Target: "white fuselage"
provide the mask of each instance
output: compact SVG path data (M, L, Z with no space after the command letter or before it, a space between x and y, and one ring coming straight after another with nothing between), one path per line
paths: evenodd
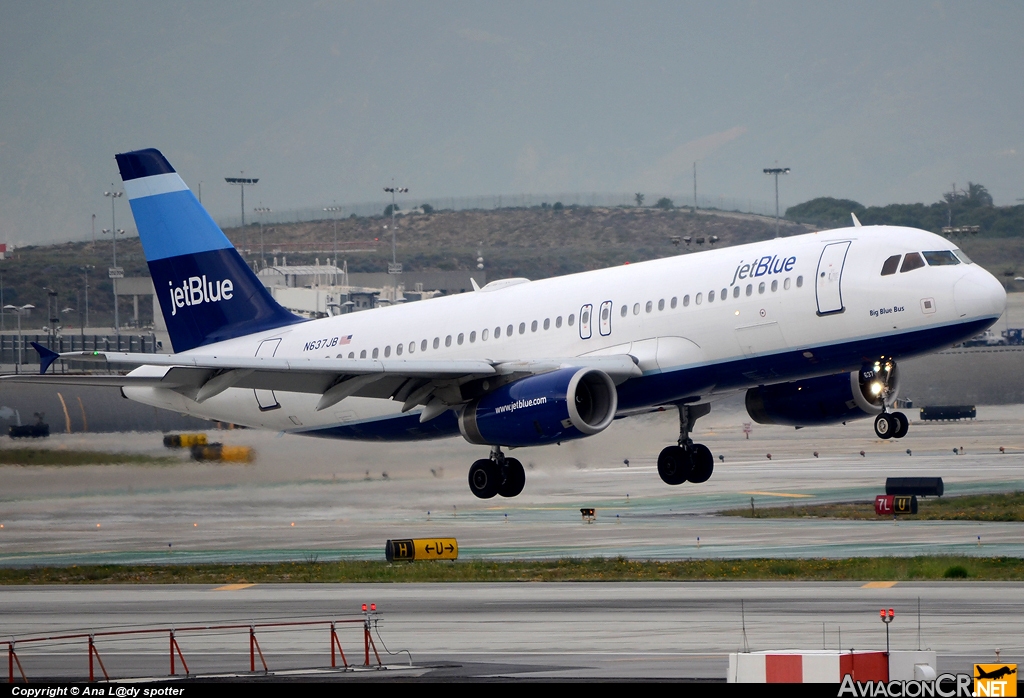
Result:
M618 386L621 414L676 400L853 369L883 353L895 358L930 352L976 333L996 320L1005 306L1005 292L997 280L975 264L932 266L881 276L882 263L893 254L954 249L947 240L923 231L893 227L864 227L834 230L685 255L533 282L499 282L476 292L316 320L201 347L191 352L204 355L290 358L483 359L493 361L576 357L594 354L631 354L645 375ZM317 413L318 395L232 388L200 404L167 388L124 388L132 400L213 419L275 430L309 432L397 418L403 403L394 400L352 397ZM161 374L167 368L141 367L135 375Z

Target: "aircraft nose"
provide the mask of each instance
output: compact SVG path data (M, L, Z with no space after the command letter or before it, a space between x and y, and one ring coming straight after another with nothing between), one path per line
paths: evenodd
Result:
M992 275L982 268L975 265L974 269L954 284L954 301L959 317L964 318L999 317L1006 308L1006 292L1002 284Z

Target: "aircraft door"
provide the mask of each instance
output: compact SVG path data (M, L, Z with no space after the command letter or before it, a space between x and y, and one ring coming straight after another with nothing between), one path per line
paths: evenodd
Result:
M612 305L612 301L606 301L601 304L600 308L599 329L601 336L609 336L611 332L611 325Z
M581 339L589 339L592 335L592 310L593 306L591 304L587 304L581 307L580 314L579 330Z
M817 312L819 316L844 312L841 285L842 273L846 257L851 241L829 243L825 246L820 258L815 279L815 284L817 304Z
M270 411L281 407L276 398L274 391L262 389L255 389L254 394L260 411ZM257 357L274 357L282 339L278 338L262 341L255 355Z

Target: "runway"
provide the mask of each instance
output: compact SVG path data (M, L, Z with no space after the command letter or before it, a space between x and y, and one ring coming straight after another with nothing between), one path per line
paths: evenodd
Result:
M376 603L381 614L374 639L387 670L340 675L330 672L298 673L307 680L386 679L725 679L729 652L743 649L824 648L885 649L885 631L877 616L879 607L896 609L890 640L893 649L933 648L938 654L940 671L969 671L973 662L994 660L997 647L1002 661L1024 663L1024 647L1019 630L1024 613L1024 585L1017 583L948 583L901 583L888 588L864 588L863 583L569 583L356 585L261 585L225 590L196 586L8 587L0 595L4 636L49 635L78 630L133 629L236 622L242 623L358 617L360 603ZM192 674L248 674L248 631L231 632L180 632L176 637ZM322 628L257 633L270 672L329 667L328 630ZM166 676L169 670L167 634L145 639L96 638L97 646L110 677ZM85 639L72 642L20 645L17 652L29 678L83 678L88 667ZM363 664L362 632L359 624L339 629L339 639L350 664Z
M875 438L868 420L827 428L798 430L754 425L748 440L742 430L749 417L727 403L699 422L695 437L723 457L709 483L669 487L656 474L655 454L674 437L676 417L668 413L623 420L593 438L556 447L514 451L527 467L526 491L515 499L478 500L468 492L467 466L484 451L456 439L414 444L373 444L329 441L252 431L209 432L212 439L253 446L260 455L252 466L190 463L184 453L172 466L0 467L0 566L85 563L303 560L311 552L323 559L382 559L387 538L456 536L463 558L532 558L611 556L650 559L949 554L1024 556L1024 524L999 522L764 520L717 516L721 509L776 506L808 502L869 500L883 491L887 476L928 475L943 477L947 494L1024 489L1024 406L979 407L976 422L914 423L906 439L886 442ZM166 455L159 433L136 434L60 434L36 445L52 448L94 448ZM597 522L585 525L578 509L596 507Z

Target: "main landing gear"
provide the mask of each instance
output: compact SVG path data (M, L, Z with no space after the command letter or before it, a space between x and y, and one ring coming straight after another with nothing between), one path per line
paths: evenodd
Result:
M515 497L521 493L525 485L525 471L520 461L514 458L507 458L502 452L500 446L493 446L489 459L482 459L474 462L469 471L469 484L471 492L480 499L488 499L498 495L505 497Z
M679 445L666 447L658 456L658 471L663 481L670 485L678 485L684 482L703 483L712 476L714 464L713 456L708 448L701 444L694 444L689 437L696 419L709 413L711 406L706 403L694 405L678 405L680 425Z
M907 434L909 427L909 421L905 414L901 412L887 413L889 412L883 412L876 417L874 424L874 429L877 436L882 439L898 438L902 438Z

